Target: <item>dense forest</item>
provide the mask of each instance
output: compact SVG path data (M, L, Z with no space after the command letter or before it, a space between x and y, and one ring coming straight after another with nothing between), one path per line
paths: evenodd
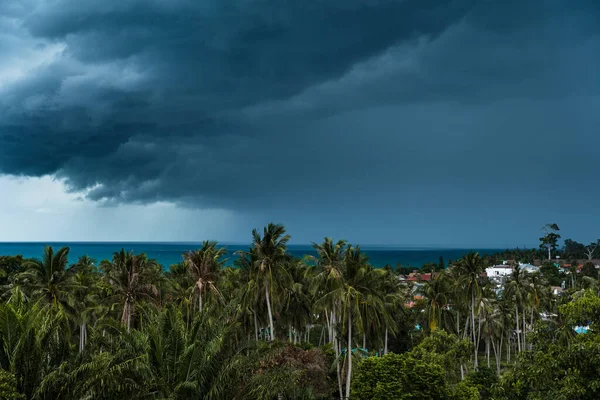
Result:
M225 249L208 240L197 250L182 255L181 263L164 268L144 255L118 250L110 260L69 259L69 249L47 247L39 259L25 259L20 256L0 256L0 282L3 291L0 312L0 399L323 399L600 399L600 283L595 266L567 269L547 259L538 272L528 273L517 261L531 262L568 254L567 258L593 260L595 245L576 247L571 240L559 249L557 229L547 228L539 249L509 251L493 255L467 254L447 265L441 260L427 268L435 272L430 280L405 281L402 269L372 267L361 247L327 238L313 245L317 255L296 259L286 251L290 237L281 225L270 224L262 230L254 230L248 251L238 252L233 266L227 266ZM501 286L485 277L485 267L510 259L514 268Z

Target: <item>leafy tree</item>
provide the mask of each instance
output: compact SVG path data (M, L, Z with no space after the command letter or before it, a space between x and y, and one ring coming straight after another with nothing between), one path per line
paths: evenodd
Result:
M591 278L598 279L598 272L594 264L590 262L586 262L583 266L580 273L582 276L586 276Z
M399 355L391 353L382 357L369 357L362 361L358 366L352 382L352 398L358 400L388 400L395 399L399 400L412 399L416 400L435 399L446 399L451 398L451 392L443 368L438 364L415 358L409 353Z
M551 260L551 252L556 250L558 246L558 240L562 237L557 233L560 229L556 223L554 223L545 225L542 229L545 235L539 239L540 241L540 248L545 248L548 252L548 260Z
M25 399L25 396L17 391L17 383L16 379L14 375L8 372L3 369L0 369L0 399L23 400Z

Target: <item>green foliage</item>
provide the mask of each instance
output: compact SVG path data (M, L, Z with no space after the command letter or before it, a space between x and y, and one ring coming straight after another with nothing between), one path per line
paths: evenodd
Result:
M560 272L559 268L552 262L544 262L540 268L540 272L546 281L552 286L560 286L562 282L566 279L566 275Z
M498 397L504 399L562 399L566 400L577 399L582 400L587 399L591 400L600 398L600 340L596 337L582 335L576 338L570 346L556 343L551 344L544 349L525 352L521 354L515 368L503 377L501 390Z
M591 291L587 290L584 291L582 296L570 302L559 307L559 311L567 325L573 327L578 325L583 326L590 324L594 330L598 333L600 332L600 298Z
M598 271L595 266L592 262L586 262L583 266L580 273L583 276L592 277L590 278L598 279Z
M460 374L460 366L467 363L473 350L473 344L467 339L459 340L455 335L450 334L443 330L437 330L423 340L412 352L413 357L424 361L442 366L446 372L448 381L452 383L456 383L461 379Z
M18 400L25 399L25 396L17 391L17 382L15 376L9 372L5 371L4 369L0 369L0 399L5 399Z
M493 388L498 384L499 380L497 375L495 371L487 367L483 366L479 366L477 370L470 373L469 374L466 379L466 383L471 387L477 388L476 389L482 399L487 399L491 398Z
M542 267L542 274L530 274L516 265L502 287L481 276L485 266L500 260L532 261L545 255L544 249L517 249L484 256L471 252L436 275L432 281L416 284L404 281L393 270L373 268L359 246L326 238L322 244L313 244L318 256L296 259L287 252L288 237L283 226L270 224L262 231L254 230L250 250L239 254L234 267L224 267L225 250L215 242L204 242L199 250L188 253L167 271L145 255L120 251L98 265L85 255L69 266L67 249L46 248L40 260L24 260L20 257L0 257L0 279L5 290L0 302L0 398L31 399L233 399L326 399L340 396L355 399L600 399L600 282L589 264L581 274L568 274L573 286L558 297L550 294L548 283L558 285L566 277L550 261ZM590 326L587 334L575 334L574 326ZM575 254L576 242L567 241L565 250ZM595 243L585 247L586 257L594 255ZM440 269L444 264L442 260L423 269ZM411 352L374 357L390 350ZM550 226L548 233L556 233L558 227ZM369 355L358 349L369 348Z
M466 381L462 381L455 386L453 394L451 398L454 400L478 400L486 398L480 395L480 391L478 387L472 385Z
M352 398L358 400L405 400L412 399L417 400L450 398L451 392L448 386L443 368L438 364L414 358L410 353L400 355L391 353L382 357L370 357L364 360L359 364L352 382Z

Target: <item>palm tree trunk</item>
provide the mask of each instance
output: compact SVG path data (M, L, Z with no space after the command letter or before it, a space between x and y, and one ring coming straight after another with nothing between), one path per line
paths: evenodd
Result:
M387 355L388 353L388 328L386 325L385 332L385 338L384 351L384 355Z
M526 350L526 334L525 336L526 325L525 310L523 310L522 319L523 330L522 337L523 343L522 350Z
M490 366L490 338L488 337L486 337L486 349L487 365L488 369Z
M336 356L337 377L338 379L338 388L339 392L340 400L343 400L343 396L344 396L342 388L341 370L340 367L340 354L341 352L338 346L337 339L336 340L334 336L334 342L333 340Z
M521 349L521 343L519 333L520 326L519 325L519 317L518 306L519 305L515 304L516 326L516 328L515 332L517 336L518 350L520 353Z
M200 312L202 312L203 307L203 303L202 292L199 291L198 299L199 311Z
M319 342L318 347L320 347L322 342L322 340L324 336L325 330L325 326L322 326L322 330L320 335L319 338Z
M272 312L271 305L269 289L268 280L265 285L265 293L267 305L268 315L270 326L270 341L273 341L275 337L275 332L274 328Z
M81 353L83 352L85 336L85 324L83 323L81 324L80 325L80 336L79 349L79 353Z
M494 353L496 364L497 371L497 375L500 375L500 360L497 349L495 343L495 342L492 338L492 345ZM489 367L489 360L488 362L488 369ZM501 347L501 342L500 344L500 349Z
M476 337L475 326L475 295L474 291L472 291L471 312L472 332L473 342L475 346L474 353L474 368L475 370L478 365L478 349Z
M131 309L131 305L132 304L128 303L127 312L127 330L129 333L131 326L131 320L132 314Z
M366 350L366 334L363 333L363 347L362 345L363 350Z
M351 312L352 311L348 310L348 346L347 351L348 365L347 369L346 392L346 399L350 399L350 388L351 384L352 366L352 317Z
M465 325L463 333L463 339L466 338L469 333L468 330L469 325L470 321L468 315L468 313L465 319Z
M255 310L253 310L254 325L255 331L255 336L257 342L259 340L258 335L257 315Z

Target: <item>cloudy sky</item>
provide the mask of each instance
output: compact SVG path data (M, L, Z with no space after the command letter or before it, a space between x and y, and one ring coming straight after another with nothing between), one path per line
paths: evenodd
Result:
M586 241L600 237L600 174L600 2L593 0L227 0L2 0L0 10L0 240L200 240L209 238L229 242L247 242L251 229L272 221L284 223L298 244L331 236L365 244L472 246L519 246L536 244L543 223L558 222L564 236Z

